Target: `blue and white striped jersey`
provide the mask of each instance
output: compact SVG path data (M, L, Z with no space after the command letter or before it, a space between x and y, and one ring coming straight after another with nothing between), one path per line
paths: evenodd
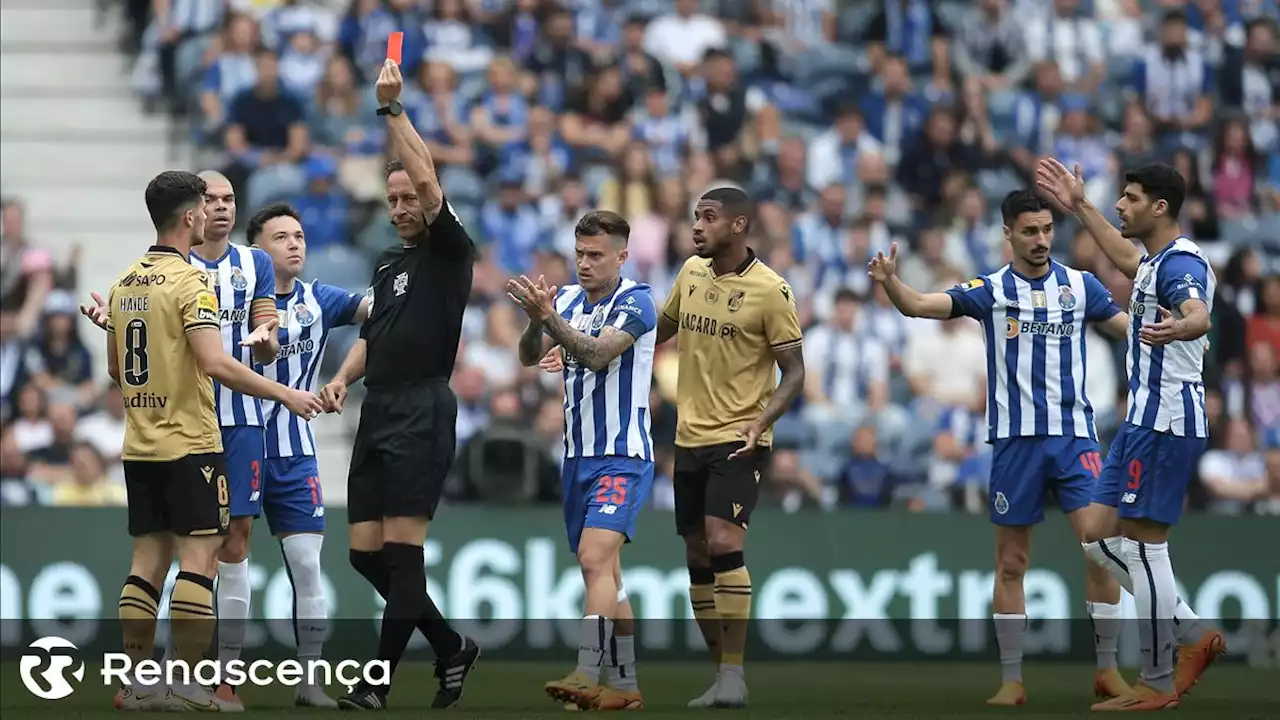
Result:
M1055 436L1085 437L1096 440L1093 411L1085 393L1085 323L1106 321L1121 311L1103 285L1092 275L1051 261L1049 272L1037 279L1027 278L1014 271L1011 265L947 291L953 300L953 317L963 315L978 319L983 325L987 355L988 382L987 415L988 441L1014 437Z
M557 292L555 310L575 328L592 336L598 336L605 326L616 327L635 336L636 342L601 371L591 371L566 352L565 359L565 458L613 456L635 457L653 461L653 452L650 428L649 399L656 339L657 313L649 286L624 278L612 295L593 304L588 301L586 291L579 285L568 286Z
M288 387L315 393L318 373L329 334L333 328L351 324L364 296L319 283L296 281L292 292L275 298L279 319L279 350L275 362L259 368L262 375ZM264 400L262 404L265 418L265 458L315 455L315 443L310 424L276 402Z
M1157 306L1171 311L1175 318L1181 316L1179 308L1188 298L1204 301L1211 313L1217 280L1205 256L1195 243L1185 237L1178 239L1156 255L1142 259L1135 278L1130 311L1131 319L1126 363L1129 393L1129 404L1126 422L1139 426L1184 437L1208 438L1202 378L1204 357L1208 347L1208 335L1189 341L1177 341L1161 347L1151 347L1140 343L1139 330L1143 325L1159 322Z
M193 266L206 272L209 288L217 296L223 346L231 356L251 368L255 367L251 348L241 346L241 342L251 333L250 324L251 307L254 300L263 299L274 300L275 276L272 262L268 254L259 248L230 244L225 254L216 261L206 261L194 252L190 253L190 261ZM235 392L214 381L217 412L221 426L261 426L263 422L262 406L258 398Z

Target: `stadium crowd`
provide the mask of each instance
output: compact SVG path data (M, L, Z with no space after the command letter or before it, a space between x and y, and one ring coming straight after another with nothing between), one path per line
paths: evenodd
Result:
M385 132L374 112L373 81L389 31L405 31L406 109L432 151L450 204L483 248L453 383L459 399L459 463L452 501L556 501L562 424L559 378L519 367L515 349L523 321L502 290L511 274L544 275L555 286L573 282L573 224L589 208L615 209L634 223L626 276L649 283L660 303L691 245L690 200L712 185L737 184L758 199L754 247L796 289L811 387L778 426L769 496L782 507L905 507L913 510L986 512L985 352L978 326L967 318L942 323L901 318L866 275L867 260L896 241L903 251L902 278L917 289L943 289L1008 262L997 205L1006 191L1027 184L1037 156L1081 164L1091 200L1109 209L1123 184L1123 168L1156 160L1174 163L1190 184L1183 226L1210 254L1219 277L1205 402L1213 433L1191 504L1211 511L1280 513L1280 116L1280 58L1276 0L717 0L355 0L348 7L333 0L128 0L126 49L137 56L134 79L142 103L189 128L191 140L238 185L241 220L269 201L288 200L302 211L309 249L307 276L362 291L375 253L397 240L381 209ZM4 206L0 371L4 425L0 503L118 504L123 408L119 392L104 385L83 344L95 331L76 316L75 258L59 265L23 229L21 203ZM1090 334L1088 388L1104 441L1114 432L1128 391L1122 345ZM1130 286L1066 217L1057 228L1057 259L1097 274L1126 308ZM675 434L675 358L668 347L655 361L654 446L669 449ZM670 506L669 482L659 481L653 502ZM662 452L658 473L669 478L673 460ZM346 348L330 347L331 370Z

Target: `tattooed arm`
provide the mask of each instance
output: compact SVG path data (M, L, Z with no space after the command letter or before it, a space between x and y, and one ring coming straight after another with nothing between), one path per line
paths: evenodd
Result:
M601 370L635 343L636 339L631 333L611 325L603 328L597 337L590 336L574 328L562 316L554 315L544 320L544 326L552 339L563 348L566 354L577 360L578 363L593 371ZM524 357L522 337L522 362Z
M544 325L537 322L531 321L521 336L518 345L518 353L521 364L525 367L531 367L537 365L540 361L554 345L554 340L546 336L543 331Z

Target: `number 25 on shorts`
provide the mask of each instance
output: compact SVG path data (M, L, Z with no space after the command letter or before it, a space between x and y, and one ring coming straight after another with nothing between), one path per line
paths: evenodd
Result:
M623 476L603 476L598 480L595 501L601 504L624 505L626 501L627 491L627 478Z

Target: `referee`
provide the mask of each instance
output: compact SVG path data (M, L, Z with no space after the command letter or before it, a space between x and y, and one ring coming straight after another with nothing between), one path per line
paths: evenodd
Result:
M349 384L363 377L367 391L352 454L348 485L351 563L386 600L377 656L395 668L416 626L425 634L437 657L435 671L439 686L432 708L448 708L460 700L464 683L481 652L474 642L452 630L426 592L423 546L455 454L456 399L448 385L457 354L463 314L472 285L474 244L443 196L430 154L398 102L403 82L398 66L388 59L377 80L378 115L385 117L392 156L401 159L388 164L387 191L390 219L403 243L381 253L371 281L371 312L337 376L320 393L328 412L341 411ZM390 686L361 686L337 701L343 709L376 710L385 709Z

